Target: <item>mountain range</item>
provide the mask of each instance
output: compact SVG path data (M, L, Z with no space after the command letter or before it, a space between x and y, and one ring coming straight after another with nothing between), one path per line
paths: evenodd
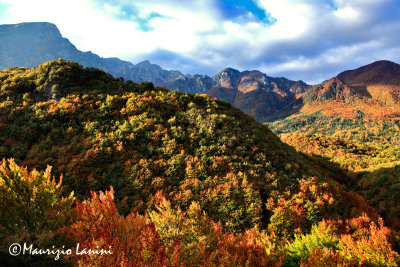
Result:
M346 71L318 85L311 86L301 81L294 81L284 78L274 78L256 70L241 72L232 68L226 68L212 77L205 75L186 75L177 70L165 70L159 66L146 61L135 64L115 58L103 58L91 52L83 52L79 50L67 39L62 36L56 25L45 22L37 22L6 25L0 25L0 68L13 67L25 67L30 68L51 60L56 60L60 58L76 62L84 66L99 68L115 76L138 83L145 81L153 82L155 86L166 87L171 90L191 93L208 94L230 103L261 122L271 122L302 114L308 114L316 109L323 110L332 109L326 104L336 100L342 107L344 102L357 99L363 99L362 110L365 114L376 105L385 106L396 106L400 98L400 65L389 61L379 61L355 70ZM383 113L392 115L396 113L393 108L386 109ZM347 105L345 113L352 109L353 105Z
M146 60L135 65L117 58L103 58L91 52L83 52L79 50L67 39L62 36L56 25L44 22L36 22L34 23L24 23L9 25L0 25L0 70L9 67L25 67L30 68L51 60L57 60L61 58L76 62L87 67L95 67L103 70L111 74L115 77L119 77L139 83L143 81L153 82L157 86L163 86L173 90L190 93L205 93L225 100L261 121L292 102L310 86L300 81L296 82L283 78L272 78L258 71L250 71L240 72L231 68L226 68L213 77L205 75L185 75L175 70L164 70L160 66L153 64Z

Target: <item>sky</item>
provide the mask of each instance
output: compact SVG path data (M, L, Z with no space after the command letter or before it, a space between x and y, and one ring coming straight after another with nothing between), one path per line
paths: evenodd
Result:
M166 69L177 69L184 73L213 75L228 66L242 71L256 69L274 77L284 77L294 80L302 80L310 84L315 84L330 78L347 69L352 69L383 59L400 63L400 0L394 0L158 0L8 0L0 0L0 24L7 24L44 21L56 24L63 36L67 38L81 51L91 51L103 57L117 57L135 64L148 59Z

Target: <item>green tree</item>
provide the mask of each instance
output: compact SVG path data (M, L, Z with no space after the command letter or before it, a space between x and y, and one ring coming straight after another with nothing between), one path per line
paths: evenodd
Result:
M62 236L57 232L60 227L69 223L71 206L74 201L73 193L66 197L62 197L62 176L57 183L51 175L51 167L48 166L44 172L40 172L35 170L28 172L27 168L19 167L13 159L5 160L4 158L0 166L0 243L1 247L0 255L8 254L8 246L15 242L20 243L34 244L43 248L60 245L67 245L61 243Z

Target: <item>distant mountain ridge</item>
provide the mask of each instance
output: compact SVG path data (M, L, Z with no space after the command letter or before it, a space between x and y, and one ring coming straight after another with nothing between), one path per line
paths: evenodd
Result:
M103 58L91 52L83 52L79 50L67 39L62 36L56 25L46 22L32 22L6 25L0 25L0 69L4 69L7 67L24 67L31 68L51 60L57 60L60 58L76 62L87 67L93 67L101 69L111 74L116 77L122 77L127 80L131 80L137 83L144 81L148 81L153 83L157 86L164 86L179 91L193 93L204 93L214 85L211 81L210 77L203 75L185 75L176 70L165 70L156 64L152 64L147 60L136 64L115 58Z
M330 100L349 100L362 99L366 101L374 101L379 102L384 105L399 103L400 81L400 65L390 61L385 60L381 60L353 70L347 70L328 80L318 85L312 86L304 96L306 102L317 100L321 101Z
M163 85L169 81L173 80L183 74L178 71L168 71L163 69L157 65L152 64L148 61L144 61L136 65L116 58L103 58L91 52L83 52L79 50L67 39L62 36L56 25L45 22L33 22L8 25L0 25L0 68L3 69L7 67L25 67L30 68L51 60L56 60L61 58L76 62L87 67L95 67L103 70L111 74L116 77L121 77L135 82L150 81L158 85Z
M215 75L213 79L216 85L208 91L208 94L231 103L255 118L260 121L264 121L279 111L286 106L297 100L310 86L301 81L291 81L285 78L274 78L255 70L240 72L231 68L227 68Z
M353 70L345 71L330 79L318 85L314 85L307 90L298 101L298 108L283 108L269 125L276 133L288 133L297 132L319 134L363 142L375 142L395 144L400 143L400 65L389 61L378 61Z
M208 94L228 102L260 121L272 121L291 116L304 110L310 103L314 103L314 108L320 106L322 110L326 101L348 101L353 100L374 101L383 105L394 105L400 101L400 65L389 61L378 61L354 70L345 71L334 77L318 85L310 86L301 81L292 81L285 78L274 78L256 70L241 72L232 68L226 68L212 77L205 75L186 75L176 70L165 70L156 64L152 64L148 60L135 64L115 58L103 58L91 52L83 52L79 50L67 39L62 36L56 25L45 22L34 22L9 25L0 25L0 68L22 66L30 68L48 61L61 58L79 63L84 66L99 68L115 76L136 82L148 81L160 86L173 90L189 93Z
M384 60L380 60L354 70L350 70L340 73L337 77L345 83L351 86L356 86L363 85L365 86L377 84L384 85L391 85L400 86L400 65L390 61Z
M103 58L91 52L83 52L79 50L67 39L62 36L56 25L45 22L34 22L9 25L0 25L0 70L9 67L26 67L30 68L48 61L61 58L79 63L84 66L99 68L117 77L122 77L127 80L131 80L137 83L148 80L158 86L163 86L173 90L190 93L207 93L229 102L260 121L264 120L276 112L281 108L297 98L299 93L303 93L308 86L301 81L296 82L283 78L272 78L258 71L250 71L240 72L231 68L224 69L213 77L205 75L185 75L176 70L164 70L160 66L153 64L146 60L135 65L117 58Z

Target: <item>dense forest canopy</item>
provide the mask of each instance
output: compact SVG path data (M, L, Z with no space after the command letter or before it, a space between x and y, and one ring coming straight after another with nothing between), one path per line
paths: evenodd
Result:
M359 195L351 191L355 180L345 170L321 158L302 154L283 142L268 128L229 104L206 95L192 95L155 87L150 83L139 84L115 78L96 69L61 60L46 63L32 69L12 68L0 72L0 158L4 158L0 171L0 205L7 205L21 223L10 226L8 221L1 221L0 236L4 237L0 256L8 260L6 247L10 242L28 237L40 245L58 242L84 243L88 246L110 244L119 250L111 257L81 257L65 259L65 263L78 264L163 265L277 265L293 266L325 263L349 265L361 262L376 264L396 265L400 258L390 245L396 239L373 208ZM31 210L36 219L26 221L21 215L20 204L29 203L30 198L44 199L52 196L52 201L39 210ZM44 214L65 214L51 222L46 222ZM0 217L8 212L1 208ZM44 227L37 228L37 224L42 222ZM22 262L28 259L13 258ZM21 186L30 190L21 191ZM24 226L28 232L21 231Z

